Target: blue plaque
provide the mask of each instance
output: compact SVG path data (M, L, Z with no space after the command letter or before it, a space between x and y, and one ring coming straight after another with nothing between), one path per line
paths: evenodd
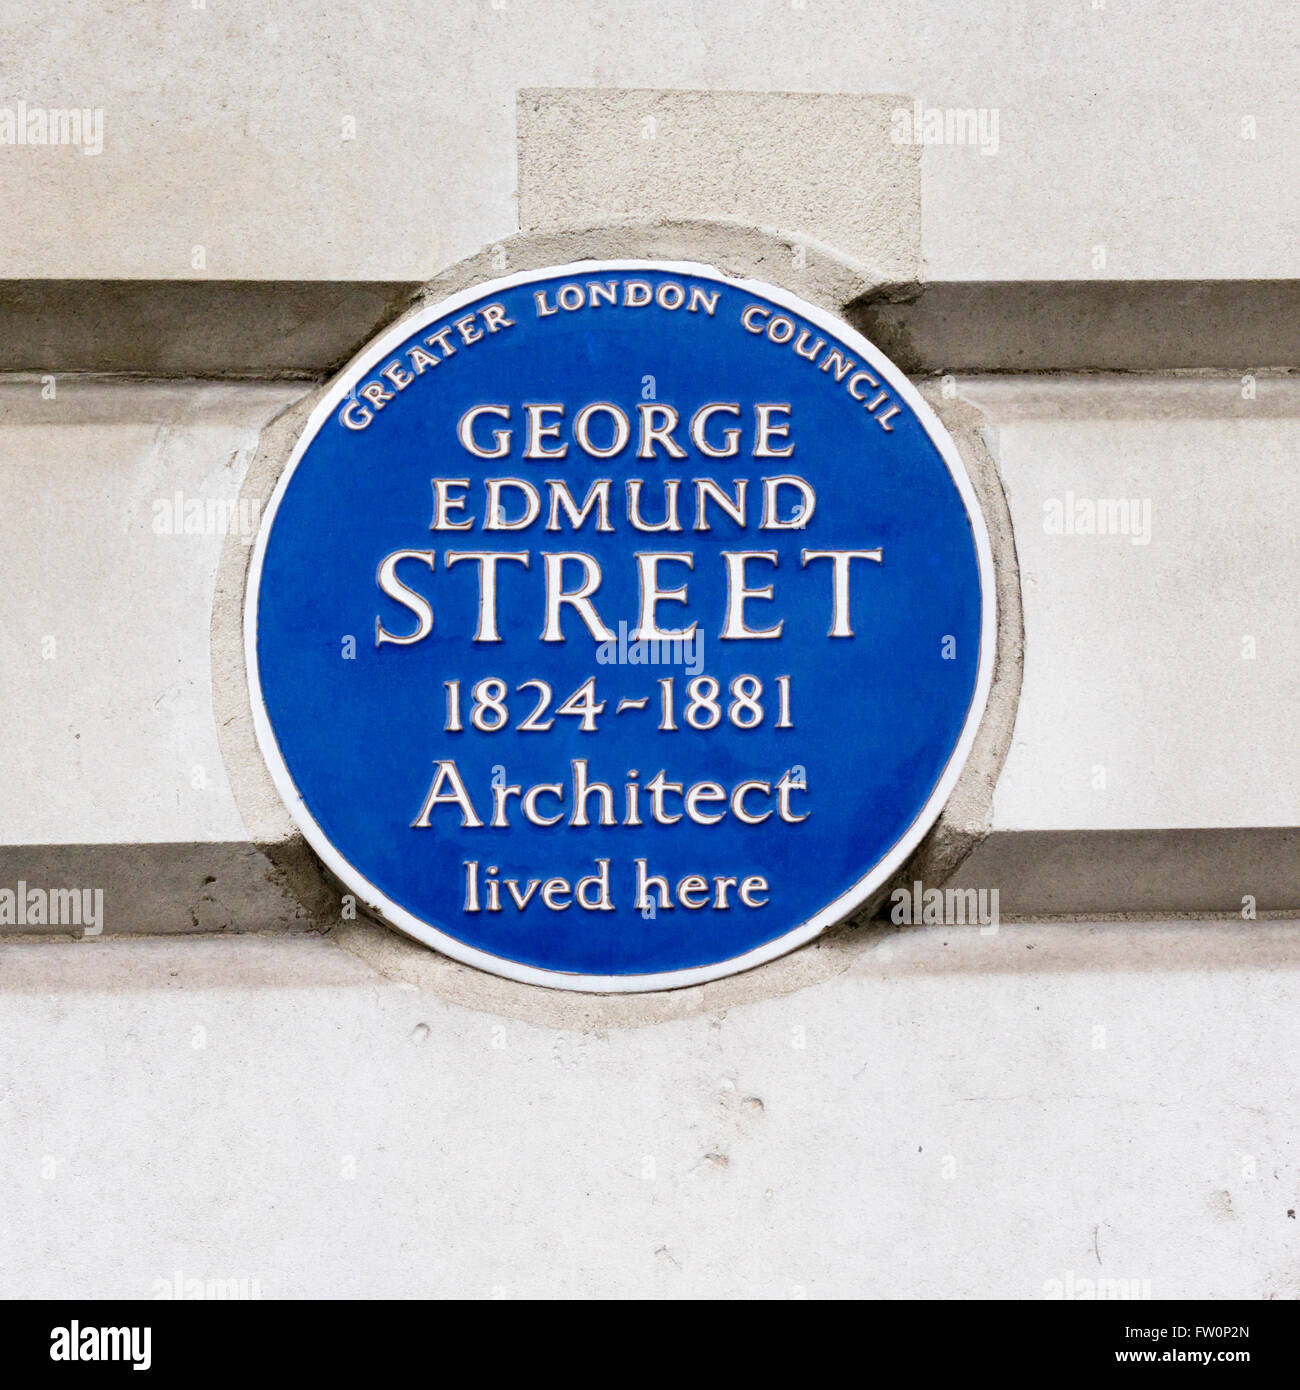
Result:
M348 891L380 918L454 958L521 981L602 992L668 988L710 980L775 958L849 913L900 868L938 816L971 747L990 685L995 632L993 566L986 529L956 447L898 368L839 320L771 285L733 280L699 264L587 262L501 278L407 317L366 348L321 399L277 484L252 558L246 614L247 655L256 732L279 791L311 845Z

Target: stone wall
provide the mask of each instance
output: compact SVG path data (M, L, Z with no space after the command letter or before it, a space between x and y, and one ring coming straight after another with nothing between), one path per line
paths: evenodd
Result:
M280 7L211 1L169 12L56 4L6 60L5 102L91 112L81 147L5 144L0 110L0 467L3 541L0 880L103 889L103 932L14 931L0 945L0 1145L11 1199L0 1284L7 1296L150 1296L159 1280L239 1280L265 1297L470 1294L1045 1297L1085 1280L1126 1281L1157 1296L1294 1297L1297 970L1300 615L1297 227L1295 18L1273 3L1162 14L1126 6L763 4L581 6L522 1ZM322 379L413 298L515 268L610 252L688 256L776 282L845 315L913 374L968 453L985 458L1004 494L1020 586L1019 705L979 809L953 812L978 845L955 882L1002 896L998 930L862 924L733 981L629 1001L550 993L476 974L372 925L350 921L238 742L245 694L229 644L261 493L249 467Z

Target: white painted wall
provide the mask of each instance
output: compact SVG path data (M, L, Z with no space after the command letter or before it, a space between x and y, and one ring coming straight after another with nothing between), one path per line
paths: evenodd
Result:
M908 0L760 0L638 0L612 5L579 0L392 0L383 7L253 0L87 7L78 0L53 0L34 23L23 0L4 0L5 25L22 40L4 46L0 102L103 109L104 152L0 147L7 196L0 212L0 272L9 277L191 277L193 247L204 246L208 277L421 279L515 229L515 92L530 87L639 87L897 94L930 106L998 110L998 155L961 147L928 147L922 162L925 272L930 279L1243 278L1300 274L1300 191L1293 134L1299 122L1297 13L1277 0L1193 0L1175 7L1107 0L912 3ZM1242 139L1243 118L1254 117L1255 139ZM1106 247L1105 268L1094 266L1094 246Z
M1295 825L1300 751L1294 716L1300 705L1300 620L1295 523L1300 513L1300 389L1287 378L1262 378L1244 388L1241 376L1164 378L1117 375L1086 378L985 377L960 383L961 395L987 411L988 429L1015 525L1026 626L1025 673L1016 733L994 797L994 826L1008 830L1132 830ZM1131 534L1058 534L1053 527L1067 506L1086 523L1086 505L1120 502L1107 516L1130 524Z
M961 937L931 929L887 935L836 975L795 994L640 1028L541 1026L464 1008L380 977L347 952L319 939L53 944L10 952L5 974L0 1128L6 1194L0 1289L5 1296L150 1297L156 1281L245 1279L265 1297L804 1296L1043 1298L1069 1280L1124 1280L1155 1297L1300 1297L1296 1271L1295 1025L1300 985L1291 927L1259 926L1248 936L1187 923L1177 927L1051 926Z
M13 879L110 874L104 940L0 944L0 1296L149 1296L160 1279L244 1280L264 1296L851 1295L1038 1298L1071 1281L1122 1280L1155 1297L1295 1297L1297 940L1294 922L1108 923L838 934L763 975L624 1007L503 986L373 930L109 940L114 930L160 933L304 925L249 842L221 760L208 635L222 536L157 534L152 506L174 495L233 498L256 432L304 386L110 381L0 381L0 661L0 860ZM3 0L0 103L104 109L104 152L0 146L0 277L420 278L516 230L517 91L551 86L873 94L999 111L999 153L927 148L896 255L930 279L1255 278L1298 276L1297 16L1281 4L980 3L578 3L204 4L31 7ZM1050 831L1096 834L1294 826L1297 773L1297 391L1273 377L1243 402L1238 362L1215 377L1012 377L957 381L960 400L978 409L1006 484L1023 572L1027 654L1021 720L994 803L994 839ZM876 229L797 158L815 102L788 123L765 100L734 175L747 214L870 260ZM1042 503L1065 494L1151 498L1152 542L1049 535ZM538 224L598 213L603 190L657 163L606 130L601 156L576 197L534 201ZM828 132L845 178L893 176L847 120ZM683 137L671 163L696 190L709 141ZM573 162L552 132L528 157Z
M50 386L36 378L0 381L0 482L6 499L0 523L6 566L0 596L6 677L5 718L0 721L0 766L6 787L25 790L0 799L0 845L240 840L245 835L221 759L212 709L207 623L225 531L212 527L240 521L234 505L261 425L300 393L300 388L257 384L122 384L68 377ZM176 534L179 495L179 516L194 519L194 529ZM208 509L209 502L230 504L231 510Z
M1025 678L1013 745L994 797L994 830L1098 831L1293 825L1300 763L1293 713L1300 698L1300 556L1291 522L1300 507L1294 460L1300 445L1300 389L1282 377L1261 379L1254 400L1243 400L1239 378L1009 376L961 381L957 394L978 408L1008 495L1021 570L1026 636ZM295 385L64 382L51 402L36 378L0 382L0 478L10 503L0 515L0 537L11 566L0 597L10 683L0 735L0 777L27 794L0 802L0 845L224 841L247 839L217 744L207 639L222 533L169 534L174 502L236 500L259 425L303 392ZM1151 519L1148 545L1123 535L1053 535L1045 529L1045 502L1126 498Z

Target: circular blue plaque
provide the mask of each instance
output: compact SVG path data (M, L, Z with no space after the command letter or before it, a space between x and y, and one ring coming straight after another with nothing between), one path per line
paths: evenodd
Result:
M788 951L850 912L897 871L938 817L970 749L990 685L995 635L993 561L976 499L952 440L900 371L843 322L773 286L730 279L702 265L632 261L582 263L504 277L407 317L366 348L319 401L274 490L252 558L244 632L257 737L279 790L306 839L351 894L384 920L456 959L526 982L603 992L669 988L733 974Z

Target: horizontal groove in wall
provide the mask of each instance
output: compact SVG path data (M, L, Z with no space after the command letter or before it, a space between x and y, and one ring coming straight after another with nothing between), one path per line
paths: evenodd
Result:
M1090 917L1109 915L1163 917L1172 914L1219 914L1240 916L1247 906L1257 914L1300 911L1300 827L1229 827L1200 829L994 832L962 863L951 885L998 890L1003 918Z
M1096 281L1048 282L935 282L907 301L862 300L846 308L846 317L910 372L955 372L1221 369L1242 371L1300 366L1300 280L1222 281ZM320 377L342 365L376 330L396 316L421 285L408 281L59 280L0 280L0 372L76 373L111 372L153 376Z
M54 373L112 372L161 377L319 377L344 364L361 344L399 313L419 285L409 282L287 281L204 281L0 280L0 371Z
M916 297L904 301L862 300L848 307L847 318L897 363L909 372L1137 371L1207 369L1251 371L1300 366L1300 280L1160 281L943 282L926 285Z
M73 910L98 913L89 935L218 933L310 929L321 926L324 898L304 902L285 878L285 861L307 856L306 845L300 842L270 850L245 841L0 845L0 888L25 901L35 894L36 911L12 914L21 920L0 922L0 939L18 935L80 935L71 916ZM61 921L53 922L55 893L75 892L81 900L74 907L65 896L57 900Z
M1241 918L1247 895L1256 916L1300 913L1300 827L1233 827L1213 829L995 832L976 849L947 884L925 883L922 888L947 887L998 891L997 910L1002 920L1123 916L1152 921L1182 914ZM177 934L326 929L342 921L338 895L324 880L300 836L273 848L242 842L29 845L0 845L0 889L49 891L57 889L102 890L102 935ZM0 939L20 935L78 935L65 925L6 923L0 926ZM876 912L880 920L891 918L890 898Z

